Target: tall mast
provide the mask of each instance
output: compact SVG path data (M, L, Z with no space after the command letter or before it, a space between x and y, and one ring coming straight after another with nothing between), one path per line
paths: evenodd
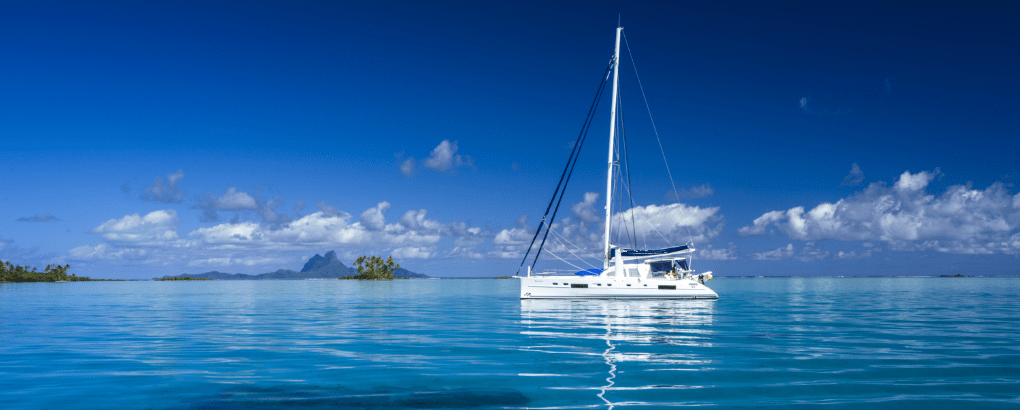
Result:
M613 85L610 128L609 140L608 167L607 174L605 231L604 236L605 240L604 253L604 267L608 269L610 254L610 240L612 192L615 161L614 160L615 125L616 121L618 90L619 59L620 49L620 41L623 28L618 25L616 32L615 50L613 60Z

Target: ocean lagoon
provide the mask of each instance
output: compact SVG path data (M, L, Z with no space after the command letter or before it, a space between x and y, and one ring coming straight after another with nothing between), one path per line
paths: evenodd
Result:
M290 281L109 282L0 284L0 407L7 409L87 409L481 408L655 408L679 406L710 406L724 408L1017 408L1020 404L1020 280L1009 278L719 278L709 283L721 296L716 301L519 300L516 280Z

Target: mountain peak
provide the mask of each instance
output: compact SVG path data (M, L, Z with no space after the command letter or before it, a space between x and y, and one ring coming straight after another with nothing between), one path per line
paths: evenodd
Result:
M334 263L340 263L335 251L331 250L324 255L326 256L320 256L318 253L309 259L300 272L307 272L320 269Z

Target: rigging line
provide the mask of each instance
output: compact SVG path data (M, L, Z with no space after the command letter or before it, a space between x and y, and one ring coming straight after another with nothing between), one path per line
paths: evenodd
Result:
M558 256L551 251L546 252L563 262L579 270L584 270L586 269L573 264L566 260Z
M554 239L560 240L565 249L572 255L582 262L592 267L593 268L597 268L589 262L579 256L575 253L567 246L563 242L572 244L562 236L553 230L552 227L547 225L546 229L550 230L554 235ZM578 247L579 251L581 249Z
M559 233L554 230L552 230L553 235L562 241L572 246L573 246L585 256L590 257L597 260L599 258L592 254L587 254L585 250L573 243L566 239L566 237ZM570 252L580 260L585 261L577 255L572 252L569 248L567 248ZM547 225L547 230L552 228Z
M586 135L587 131L591 124L594 118L594 113L605 87L610 71L613 66L613 60L612 58L603 75L595 97L593 101L574 147L573 148L570 156L552 197L539 226L535 233L527 251L523 258L521 264L514 276L519 276L520 271L527 259L544 222L555 199L566 174L570 167L571 161L575 156L575 152L579 151L580 142L582 141L582 135Z
M622 89L618 91L620 122L620 128L621 144L624 155L625 165L627 180L627 186L626 186L631 206L631 217L635 248L637 243L637 234L634 208L636 207L632 191L631 171L629 169L629 151L627 146L627 142L625 134L625 128ZM647 241L645 240L644 246L647 250Z
M630 48L625 33L621 33L629 55L631 60L635 75L638 81L640 90L646 106L655 135L663 157L665 166L670 179L671 184L678 204L680 201L679 194L674 182L662 144L654 122L654 119L650 110L646 95L637 70L635 61ZM685 227L689 237L689 242L693 244L693 239L690 233L689 227Z
M556 206L553 211L552 215L549 219L549 226L551 226L557 214L561 204L574 169L579 158L580 148L586 140L587 135L594 117L591 114L587 127L582 130L580 141L577 145L578 151L578 155L573 157L573 161L569 166L569 171L563 184L563 189L559 194L559 199L556 200ZM533 270L536 265L549 233L548 228L539 247L532 265ZM605 88L605 80L596 99L595 104L592 109L597 108L597 105ZM610 65L612 68L613 61ZM604 78L608 79L608 75Z

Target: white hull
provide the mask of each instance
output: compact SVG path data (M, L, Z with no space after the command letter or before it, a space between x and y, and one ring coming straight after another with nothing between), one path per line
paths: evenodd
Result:
M563 298L580 299L717 299L718 295L709 288L695 280L681 279L616 278L597 276L558 276L520 277L520 299L558 299Z

